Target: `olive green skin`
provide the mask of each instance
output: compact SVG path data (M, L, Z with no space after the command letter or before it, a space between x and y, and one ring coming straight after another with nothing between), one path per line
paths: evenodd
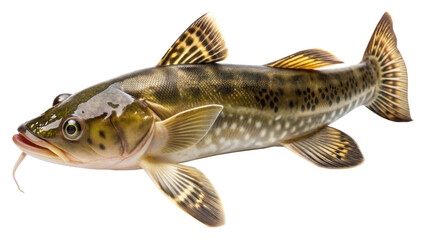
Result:
M135 72L124 76L117 80L117 87L136 98L148 100L166 107L173 114L195 107L210 104L218 104L224 107L222 112L206 136L195 146L181 153L164 156L165 160L170 161L181 162L222 153L274 146L284 141L290 141L313 132L331 123L355 108L371 101L375 93L378 79L377 72L371 63L361 63L350 67L326 70L314 70L280 69L263 66L250 66L215 64L166 66L153 68Z
M33 134L64 151L72 163L66 162L62 164L85 164L97 162L101 160L109 160L108 163L112 169L114 164L118 163L125 157L133 153L153 126L154 120L152 112L147 106L136 100L131 96L121 91L115 87L112 81L108 81L94 86L71 96L64 101L55 105L39 117L25 123L25 128ZM66 134L64 130L66 123L70 119L75 119L81 124L81 131L77 139L70 139ZM81 167L98 168L105 168L100 164L91 164Z
M162 66L133 72L94 86L75 94L47 111L40 117L28 122L26 126L32 133L49 142L82 161L96 161L108 158L114 158L128 154L134 150L152 128L154 121L165 120L156 118L153 112L143 101L148 101L162 106L173 115L195 107L211 104L218 104L224 107L222 112L205 137L194 146L179 153L164 155L158 159L180 162L222 153L273 146L285 141L290 141L313 132L331 123L355 108L371 101L376 91L377 81L377 72L367 62L349 67L329 70L313 70L279 69L263 66L249 66L212 64ZM63 135L63 123L68 116L75 116L83 119L86 125L81 138L77 141L69 141Z

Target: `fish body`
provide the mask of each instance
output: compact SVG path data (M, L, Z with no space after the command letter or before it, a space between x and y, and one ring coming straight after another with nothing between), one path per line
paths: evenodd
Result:
M253 66L216 64L227 57L227 49L213 18L208 13L195 21L175 42L156 67L133 72L93 86L75 94L61 94L53 101L53 106L40 116L21 125L13 139L17 146L23 151L15 167L14 171L27 154L50 162L77 167L104 169L144 169L158 187L173 201L186 212L208 226L221 226L224 222L224 213L219 197L210 181L199 170L179 163L218 154L276 146L283 146L319 166L329 168L343 168L356 166L363 161L363 157L355 141L344 132L327 126L355 108L364 105L383 118L394 121L411 121L407 95L407 75L404 61L396 46L396 40L390 16L386 12L376 28L360 63L347 67L322 70L318 68L342 62L325 50L313 49L302 51L263 66Z
M170 161L182 162L203 157L224 153L279 145L283 141L288 141L311 133L325 126L338 119L355 108L370 102L376 89L377 75L374 69L364 63L344 68L325 70L279 69L262 66L251 66L212 64L186 65L168 66L139 71L118 79L116 83L117 88L139 99L146 99L151 102L161 102L173 115L185 110L209 104L218 104L224 107L215 122L202 140L190 148L161 157Z

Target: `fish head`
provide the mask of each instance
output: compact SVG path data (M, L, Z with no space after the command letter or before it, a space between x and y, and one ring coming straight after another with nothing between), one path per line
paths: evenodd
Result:
M128 166L117 166L132 156L141 155L146 149L151 138L154 124L154 114L144 102L136 99L112 85L108 86L99 85L73 95L65 94L60 95L56 98L52 107L39 116L21 125L18 129L19 133L13 137L14 142L23 152L34 157L56 163L80 167L113 169L120 168L132 168Z

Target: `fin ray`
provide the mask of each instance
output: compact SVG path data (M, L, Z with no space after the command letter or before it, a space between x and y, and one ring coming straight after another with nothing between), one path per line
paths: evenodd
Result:
M228 51L226 47L225 42L214 18L211 14L207 13L198 19L186 29L170 48L157 65L158 66L188 64L197 64L218 62L223 60L227 57Z
M194 108L179 113L163 121L155 123L156 134L154 135L153 144L158 146L156 150L154 146L151 154L162 154L180 151L189 147L199 142L209 130L223 108L223 106L212 104Z
M343 168L355 166L359 164L363 161L363 157L355 141L348 135L332 127L325 127L317 132L301 138L290 141L285 141L280 144L288 148L304 158L322 167L331 168Z
M364 54L363 61L369 65L377 66L377 89L372 101L365 106L383 118L393 121L412 121L408 103L408 78L405 63L397 47L397 39L393 29L393 25L392 20L389 14L385 13L379 22L369 42Z
M326 51L319 49L307 49L309 50L300 51L296 53L276 61L265 65L267 66L277 68L301 69L313 69L327 66L335 64L342 63L339 59L330 53Z
M183 210L204 224L214 227L223 225L225 220L224 211L219 196L211 183L203 173L192 167L173 163L159 162L150 157L140 159L139 164L148 174L158 187L165 194L177 205Z

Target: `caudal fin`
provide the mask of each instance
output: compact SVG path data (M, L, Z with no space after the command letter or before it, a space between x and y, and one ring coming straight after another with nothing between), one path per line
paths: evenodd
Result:
M391 16L387 13L385 13L378 24L371 38L363 57L363 61L370 65L377 72L378 78L378 87L374 99L366 106L371 110L380 116L389 120L399 122L412 121L409 109L407 91L408 85L407 70L403 59L397 47L397 40L393 28Z

